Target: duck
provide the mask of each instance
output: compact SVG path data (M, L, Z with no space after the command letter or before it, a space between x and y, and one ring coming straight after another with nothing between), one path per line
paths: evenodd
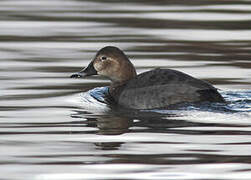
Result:
M122 50L114 46L106 46L99 50L87 67L80 71L71 75L71 78L85 78L89 76L98 75L104 76L110 79L111 83L109 87L107 96L111 99L113 105L130 109L167 109L176 105L180 105L190 103L199 103L203 102L216 103L225 103L224 99L217 89L208 82L195 78L185 73L176 70L165 68L157 68L137 75L135 67Z

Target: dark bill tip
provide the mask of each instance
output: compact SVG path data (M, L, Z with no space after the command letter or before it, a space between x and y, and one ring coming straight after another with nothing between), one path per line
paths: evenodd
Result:
M75 73L70 76L70 78L80 78L84 77L83 74L82 75L79 71L78 73Z

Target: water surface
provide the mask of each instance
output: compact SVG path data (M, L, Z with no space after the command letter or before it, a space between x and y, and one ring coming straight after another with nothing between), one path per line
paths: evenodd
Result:
M5 0L0 2L0 79L1 83L0 94L0 144L0 166L1 172L0 179L35 180L48 179L52 180L107 179L203 179L207 180L224 179L251 179L251 173L251 65L251 1L214 1L210 0L172 1L159 1L139 0L135 1L69 0L36 0ZM228 101L228 105L192 106L178 110L128 111L110 110L107 106L88 97L88 90L109 85L109 81L101 77L93 77L86 79L69 79L70 74L79 70L88 64L97 50L107 45L118 46L127 53L139 73L158 67L169 68L179 70L214 84Z

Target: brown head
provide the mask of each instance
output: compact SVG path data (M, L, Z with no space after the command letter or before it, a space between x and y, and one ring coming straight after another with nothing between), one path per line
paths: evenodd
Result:
M124 53L119 48L111 46L106 46L97 52L96 56L94 58L86 68L79 72L72 75L73 78L84 77L92 75L102 75L109 78L112 82L113 85L120 84L122 84L127 81L135 77L136 75L136 71L133 65Z

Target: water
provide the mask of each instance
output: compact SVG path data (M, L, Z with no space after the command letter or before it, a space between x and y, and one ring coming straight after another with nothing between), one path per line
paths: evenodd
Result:
M228 179L251 179L251 70L251 22L251 1L196 1L159 1L139 0L135 1L69 0L36 0L6 0L0 2L0 79L1 83L0 94L0 145L0 179L11 180L35 180L124 179L171 179L176 180L183 179ZM86 79L69 79L70 74L79 70L88 64L97 50L107 45L118 46L126 52L136 67L138 73L157 67L166 67L176 69L212 83L217 87L229 103L225 106L215 105L198 107L192 106L179 110L127 111L111 110L105 105L89 97L88 90L109 85L109 81L100 77L93 77Z

